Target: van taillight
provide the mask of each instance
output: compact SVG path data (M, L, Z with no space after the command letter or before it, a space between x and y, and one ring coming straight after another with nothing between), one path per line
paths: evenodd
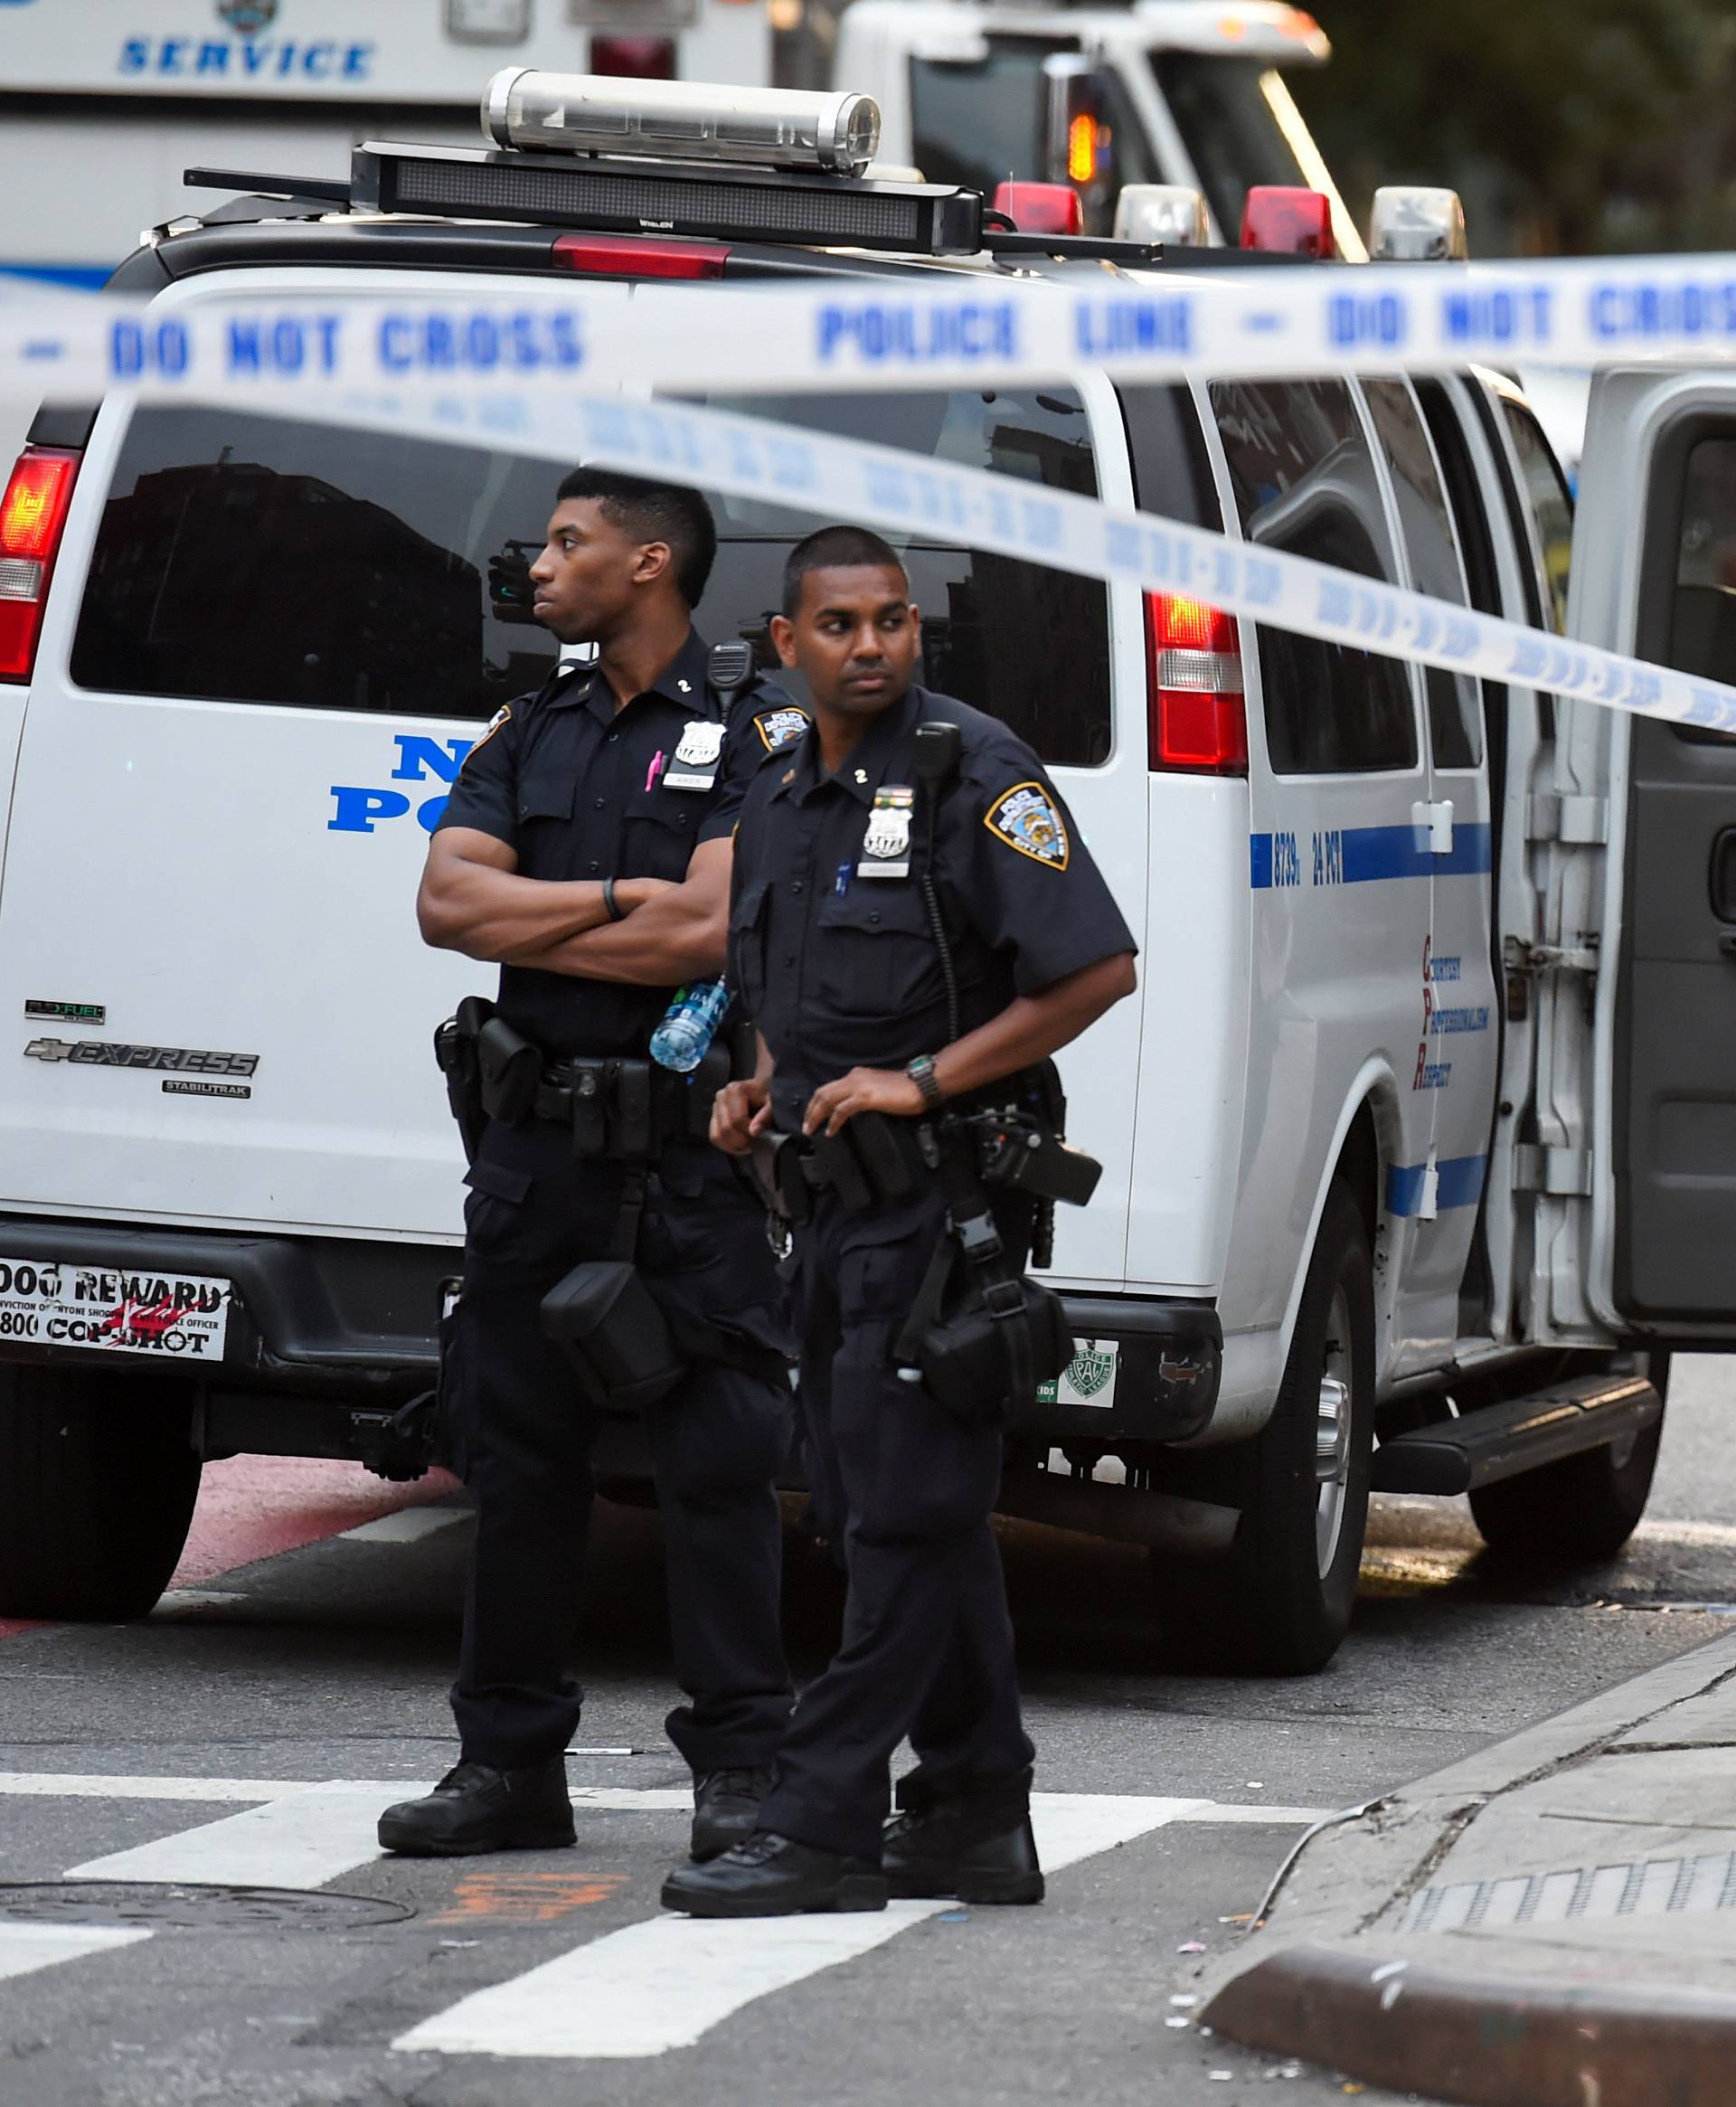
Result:
M80 457L74 453L27 447L15 466L0 505L0 682L26 682L32 674L45 598L62 531Z
M1148 753L1150 768L1226 774L1246 773L1248 754L1241 661L1237 620L1223 610L1187 596L1152 593L1146 596L1148 687Z

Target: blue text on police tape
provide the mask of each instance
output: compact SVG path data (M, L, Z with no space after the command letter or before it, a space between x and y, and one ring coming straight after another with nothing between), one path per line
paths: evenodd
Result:
M833 303L821 307L816 318L817 359L822 366L836 364L853 354L857 361L873 365L899 363L913 365L981 358L1018 356L1020 349L1017 309L1013 300L972 300L958 303L926 305L885 302Z

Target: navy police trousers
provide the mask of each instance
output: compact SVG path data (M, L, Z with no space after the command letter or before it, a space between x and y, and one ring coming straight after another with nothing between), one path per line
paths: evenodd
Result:
M540 1328L541 1299L578 1262L607 1256L621 1199L621 1167L572 1155L569 1136L550 1123L490 1123L469 1176L462 1295L447 1330L446 1407L477 1514L459 1674L451 1696L465 1758L508 1769L558 1756L580 1719L581 1688L570 1672L592 1490L590 1460L598 1422L564 1357ZM784 1376L695 1357L689 1378L646 1416L664 1523L676 1678L687 1699L666 1721L671 1739L694 1772L768 1763L788 1718L792 1696L779 1628L780 1516L772 1480L785 1460L794 1413ZM684 1314L776 1349L786 1338L762 1211L719 1154L702 1144L673 1144L652 1177L637 1251L647 1285L677 1326Z
M809 1476L822 1532L844 1547L848 1585L842 1646L827 1668L805 1689L777 1757L775 1785L758 1826L820 1848L877 1860L889 1799L890 1758L908 1734L920 1762L899 1784L899 1804L915 1812L941 1797L1022 1784L1033 1756L1021 1720L1011 1626L1000 1560L988 1519L1000 1482L1003 1442L998 1430L966 1427L919 1386L898 1379L892 1349L945 1225L941 1195L932 1187L901 1202L849 1214L828 1191L816 1195L814 1221L797 1233L798 1303L804 1335L800 1387Z

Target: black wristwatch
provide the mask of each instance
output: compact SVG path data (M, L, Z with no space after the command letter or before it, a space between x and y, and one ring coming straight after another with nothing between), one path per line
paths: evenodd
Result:
M933 1112L943 1109L946 1101L945 1095L938 1081L934 1058L924 1054L913 1059L907 1064L906 1072L917 1084L926 1109Z

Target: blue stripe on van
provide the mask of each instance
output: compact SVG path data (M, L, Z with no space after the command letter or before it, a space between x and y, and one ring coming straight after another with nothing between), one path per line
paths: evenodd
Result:
M1492 868L1492 834L1487 823L1455 825L1453 848L1443 855L1429 852L1427 829L1408 826L1335 829L1340 845L1343 874L1333 883L1355 883L1413 877L1489 873ZM1270 890L1274 882L1274 836L1270 833L1250 836L1251 888ZM1305 869L1311 864L1312 836L1298 833L1296 843Z
M1475 1205L1481 1196L1486 1168L1486 1157L1479 1155L1438 1162L1437 1211ZM1389 1166L1386 1183L1386 1205L1388 1212L1397 1216L1415 1216L1421 1202L1426 1166Z
M0 260L0 274L81 291L99 291L104 288L113 274L114 265L97 266L39 264Z

